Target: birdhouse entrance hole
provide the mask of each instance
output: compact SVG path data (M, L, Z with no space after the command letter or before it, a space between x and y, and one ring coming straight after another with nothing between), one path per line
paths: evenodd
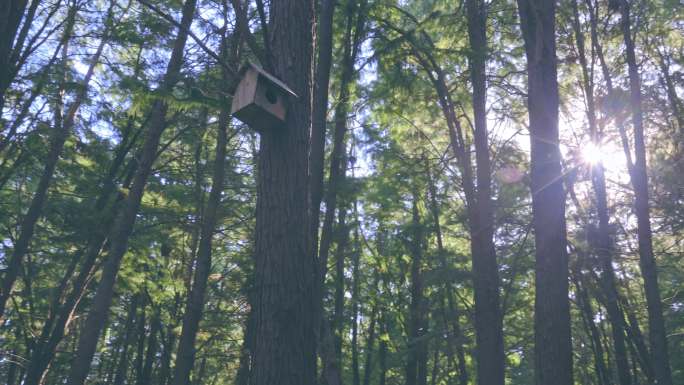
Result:
M268 102L272 104L276 104L278 100L277 91L272 88L274 87L268 87L266 90L265 95Z

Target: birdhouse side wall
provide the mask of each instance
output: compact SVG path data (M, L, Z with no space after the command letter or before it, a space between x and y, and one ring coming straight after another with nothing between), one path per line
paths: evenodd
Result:
M234 114L244 108L255 102L255 98L256 94L259 76L256 70L252 69L248 69L245 73L237 88L233 97L231 108L231 114Z

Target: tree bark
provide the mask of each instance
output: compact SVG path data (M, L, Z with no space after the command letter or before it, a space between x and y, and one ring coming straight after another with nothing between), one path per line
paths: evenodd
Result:
M270 19L269 38L274 75L290 86L299 97L288 99L288 111L286 121L278 127L261 133L258 166L255 247L254 294L252 308L254 319L254 344L250 385L314 385L316 381L316 313L318 298L316 268L311 238L311 210L309 190L309 143L311 127L312 90L313 20L314 4L312 0L302 1L272 0L270 4Z
M531 143L531 180L533 219L535 241L535 384L540 385L554 384L561 385L573 385L573 368L568 287L568 257L566 248L565 201L559 146L558 115L559 104L555 34L555 2L534 0L517 0L527 59L529 120Z
M67 383L71 385L81 385L85 382L96 347L98 337L108 315L113 295L114 286L122 259L128 248L128 240L134 226L146 183L157 155L161 135L167 125L165 116L169 106L163 101L159 99L153 102L151 114L151 119L140 156L138 165L129 194L126 198L113 226L110 238L111 245L108 256L104 263L102 276L95 295L83 329L79 338L77 351L73 360ZM161 92L169 92L178 80L183 60L183 53L188 34L188 29L191 24L195 9L196 0L187 0L184 5L181 23L165 75L160 86Z

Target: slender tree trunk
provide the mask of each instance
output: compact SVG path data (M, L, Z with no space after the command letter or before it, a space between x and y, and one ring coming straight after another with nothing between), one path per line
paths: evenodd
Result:
M349 109L350 90L354 74L354 65L359 48L359 36L366 18L361 15L362 9L356 10L358 1L352 0L347 4L346 13L346 28L343 43L344 50L339 99L335 111L335 127L333 141L333 146L330 159L330 171L329 180L325 196L326 209L321 234L320 246L318 254L319 268L319 281L321 298L319 303L321 320L320 343L321 359L323 366L323 377L328 385L336 385L341 384L341 354L337 353L332 357L326 353L332 351L331 347L325 345L338 339L325 334L331 332L335 333L341 325L324 325L323 302L326 295L324 286L330 250L333 240L333 226L340 187L344 184L346 169L346 145L347 117ZM336 343L334 350L339 351L341 345ZM314 206L314 215L317 215L317 208ZM341 249L338 243L338 254ZM354 19L356 15L356 30ZM342 210L337 214L342 216ZM332 358L338 362L331 362Z
M240 355L238 371L237 372L235 382L236 385L248 385L251 368L251 359L252 355L251 351L254 344L254 339L253 332L254 328L253 321L253 315L251 313L247 315L247 319L243 328L244 333L243 342Z
M361 249L359 237L358 223L355 223L354 240L355 247L352 260L352 296L351 339L352 369L352 385L360 385L361 378L360 373L359 352L358 333L360 290L360 259ZM355 219L358 220L358 211L355 204L355 208L354 212L356 217Z
M207 282L211 269L212 240L216 225L221 198L224 186L225 164L227 140L227 127L229 123L229 115L227 110L222 110L219 115L215 162L212 180L212 186L202 221L199 248L195 265L194 277L191 290L189 293L183 320L183 328L181 333L172 384L177 385L189 384L195 357L195 350L194 345L203 311Z
M474 278L477 373L478 385L503 385L505 381L505 366L502 317L500 308L498 267L493 239L493 208L491 198L491 171L487 127L486 96L486 74L487 40L486 34L487 12L484 0L466 0L466 7L470 48L469 63L473 92L472 96L475 126L474 141L476 152L477 174L477 227L471 223L473 242L479 242L478 253L472 253Z
M320 298L317 302L316 316L317 322L321 325L317 337L318 353L324 366L331 360L325 357L332 356L332 334L323 307L323 303L326 294L325 285L325 277L327 273L327 260L322 262L319 253L319 235L321 203L324 191L325 146L326 138L329 88L333 45L333 23L336 0L321 0L319 4L318 27L318 34L315 42L318 53L315 73L313 110L312 115L311 147L309 160L310 176L312 248L317 264L317 281Z
M145 354L141 372L136 381L136 385L147 385L151 383L153 369L156 358L158 346L157 340L161 327L160 310L154 310L154 314L150 322L150 330L147 342L147 348Z
M144 362L144 358L146 334L146 327L147 321L146 312L147 302L144 296L142 299L142 304L136 325L137 327L137 345L136 356L134 362L134 379L138 382L142 375L143 368Z
M610 237L609 218L605 177L603 166L600 162L592 166L592 183L596 198L596 208L599 220L596 245L593 245L599 257L601 267L600 284L605 297L605 303L611 325L614 344L615 358L620 385L629 385L631 380L625 340L625 326L623 316L618 304L618 296L613 265L613 249ZM582 84L586 100L588 121L591 140L598 147L602 141L602 136L597 126L596 109L594 96L593 81L591 77L585 51L584 38L581 28L577 0L573 0L572 4L573 10L573 25L582 73Z
M426 331L425 324L425 313L426 307L424 295L423 280L422 274L423 268L423 241L422 226L420 220L420 215L418 209L418 197L414 192L412 207L412 230L411 249L412 259L410 276L411 274L411 300L409 312L409 324L408 347L406 370L406 385L425 385L427 381L427 369L426 365L427 353L427 344L425 338Z
M118 364L116 368L113 385L121 385L125 382L129 360L128 357L128 350L132 343L134 334L132 329L140 298L140 295L135 294L133 297L129 306L129 310L125 325L125 329L123 333L123 342Z
M340 93L335 112L333 147L330 158L330 171L325 198L326 211L322 228L319 253L318 252L321 267L320 280L324 282L329 254L333 239L333 233L334 215L336 210L339 190L344 181L346 166L345 158L346 154L346 146L347 118L349 107L350 87L353 79L355 58L352 54L353 48L352 38L354 9L357 0L351 0L347 8L347 17L344 41L343 67L340 82Z
M603 347L600 334L594 322L595 313L592 308L590 300L586 290L583 285L579 276L581 273L576 271L573 278L577 294L577 303L582 315L582 319L588 334L592 342L592 350L594 354L594 361L598 385L611 385L613 382L604 357Z
M82 385L86 380L91 362L96 348L97 340L107 317L112 299L114 286L121 261L128 248L128 240L134 226L146 183L154 162L162 133L167 125L165 117L168 107L162 100L155 100L153 104L150 123L139 158L139 162L129 194L126 198L112 229L110 240L111 246L107 258L104 263L102 276L95 295L83 329L79 339L77 351L73 360L68 378L68 385ZM188 34L187 33L193 18L196 0L187 0L183 7L181 26L178 33L164 78L160 87L163 92L168 92L177 81L183 61L183 53Z
M82 89L76 96L66 113L62 116L61 105L56 106L56 118L44 167L35 192L28 209L21 222L18 239L14 245L0 288L0 320L2 320L6 304L11 294L12 289L21 269L22 262L29 248L37 222L41 218L44 204L47 199L48 192L56 166L65 143L75 123L76 114L87 93L88 85L93 75L107 39L107 32L105 32L95 53L82 83ZM71 36L75 16L76 8L72 7L69 12L66 28L62 38L63 52L64 59L66 59L68 47L67 42Z
M468 385L468 374L466 364L459 318L460 311L453 297L453 289L450 282L446 282L444 286L445 299L448 309L443 309L445 326L452 329L447 331L447 345L446 349L448 355L453 355L453 347L456 351L459 378L459 385ZM443 270L447 271L449 267L443 243L443 238L440 219L440 210L437 198L437 192L436 183L433 177L434 173L426 160L426 174L428 181L428 192L430 208L433 219L437 244L437 252L440 265ZM444 307L444 301L440 301L442 307Z
M558 115L559 104L555 39L555 2L534 0L517 0L527 59L529 120L531 143L531 179L533 218L533 225L535 233L535 381L536 385L573 385L573 369L568 281L568 257L566 247L565 200L559 146Z
M635 213L637 217L637 236L638 240L641 272L643 277L647 303L651 351L657 385L672 385L672 374L670 369L667 337L658 281L658 275L656 261L653 249L650 216L646 150L641 97L641 82L635 52L635 46L632 38L630 14L630 5L628 0L620 0L621 24L626 51L626 59L628 67L630 90L630 105L632 112L632 122L634 129L634 146L635 162L630 174L635 196Z
M621 307L627 315L628 325L626 331L631 343L636 351L635 357L648 381L648 383L655 383L655 376L653 366L651 362L651 356L646 345L642 332L635 314L631 307L627 298L622 297Z
M312 0L303 1L271 0L270 5L270 55L274 73L297 93L298 98L289 98L287 119L281 126L261 133L258 165L256 223L253 317L254 316L254 345L250 385L314 385L316 381L316 312L319 295L316 291L318 279L311 238L311 210L309 190L309 143L311 126L313 18L314 4Z
M677 87L670 71L670 58L662 53L656 48L656 52L658 57L658 64L660 68L663 82L667 91L668 101L673 114L677 123L680 135L684 135L684 106L682 106L682 102L677 93Z
M368 330L368 335L366 340L364 372L363 373L363 385L370 385L370 381L373 368L373 355L375 347L378 308L377 299L376 299L372 307L370 318L370 322ZM373 287L377 286L379 275L376 274L375 282Z
M320 206L323 196L326 128L327 124L328 98L333 46L333 18L336 1L332 0L321 0L318 20L318 34L315 39L318 51L318 56L316 67L314 90L314 101L312 119L311 148L310 161L312 216L313 249L318 250L318 236L320 221ZM325 270L324 266L319 266L319 270Z
M344 277L345 265L345 257L346 257L349 238L349 229L346 222L347 210L345 206L339 209L338 220L338 238L337 247L335 255L336 264L335 275L334 311L331 326L332 332L334 333L335 349L334 364L339 375L341 371L342 355L342 344L344 332L345 275Z
M385 338L381 338L380 343L378 355L380 370L378 381L378 385L386 385L387 381L387 342ZM380 319L382 320L380 328L380 332L383 336L387 331L387 324L384 315Z

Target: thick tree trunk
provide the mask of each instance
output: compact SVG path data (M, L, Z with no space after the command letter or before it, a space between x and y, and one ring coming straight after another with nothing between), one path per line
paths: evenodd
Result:
M252 308L254 319L254 344L250 385L314 385L316 381L316 330L319 326L315 316L319 297L315 263L311 237L311 212L309 191L308 164L311 121L313 20L314 4L312 0L302 1L274 0L270 2L270 44L274 75L280 78L297 93L298 98L289 98L287 118L281 126L261 133L258 165L255 246L254 294Z
M535 233L535 384L540 385L573 385L573 367L568 290L568 262L565 217L565 200L559 146L558 115L559 103L555 38L555 2L534 0L517 0L527 59L529 120L531 143L531 181L533 216L533 225Z
M667 337L658 281L658 275L656 261L653 249L650 216L647 165L641 95L641 83L631 30L630 7L628 0L620 0L621 24L626 51L630 89L630 105L632 113L632 122L634 129L634 148L635 162L630 174L635 196L635 213L637 217L637 234L639 249L640 265L646 296L649 325L649 336L651 347L652 360L656 379L658 385L672 385L672 374L670 369Z
M86 380L91 362L96 348L98 337L108 315L113 295L114 286L121 261L128 248L128 240L134 226L148 177L151 172L153 163L156 158L161 136L167 124L165 117L168 107L162 100L156 100L153 104L150 123L139 158L139 162L129 194L124 201L123 206L113 226L110 239L111 246L107 258L104 263L102 277L99 284L83 329L79 337L78 348L72 363L68 381L68 385L82 385ZM181 26L178 33L164 78L160 87L162 91L166 92L172 89L178 78L183 60L183 53L188 34L187 33L194 14L196 0L187 0L183 7Z

